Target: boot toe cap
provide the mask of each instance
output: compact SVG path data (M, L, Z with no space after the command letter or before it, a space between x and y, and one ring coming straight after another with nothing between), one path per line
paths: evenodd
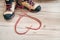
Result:
M14 14L13 12L13 14L9 14L3 15L4 17L4 19L8 20L12 18Z
M32 12L39 12L41 10L41 6L40 5L38 6L33 10L32 8L31 11Z
M35 11L38 12L41 10L41 6L40 5L36 7Z

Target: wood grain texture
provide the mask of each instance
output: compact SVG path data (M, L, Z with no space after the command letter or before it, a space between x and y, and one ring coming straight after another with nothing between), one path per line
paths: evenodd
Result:
M40 4L42 8L40 12L36 13L32 13L28 11L27 13L32 16L37 18L41 20L42 24L43 24L40 30L34 31L36 30L30 30L27 34L23 35L17 35L14 31L14 25L16 21L16 19L20 16L16 15L22 13L19 8L19 10L16 10L15 14L16 14L14 18L12 20L8 21L6 21L3 17L3 13L5 9L5 7L4 3L5 5L4 0L0 0L0 40L60 40L60 0L48 1L47 2L43 1L38 4ZM22 21L22 23L18 24L18 30L21 30L19 29L23 30L24 28L23 27L27 25L28 26L30 24L34 24L32 25L36 27L37 26L39 25L35 23L37 22L34 22L28 18L23 18ZM28 22L28 20L29 20L29 21Z

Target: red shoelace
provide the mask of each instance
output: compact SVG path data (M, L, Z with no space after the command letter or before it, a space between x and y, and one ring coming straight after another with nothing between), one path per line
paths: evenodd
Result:
M29 30L39 30L41 28L42 24L40 20L27 14L27 12L21 10L22 13L23 11L22 15L20 14L19 13L19 18L17 20L15 24L14 29L17 34L22 35L26 34ZM25 28L28 29L24 31L26 32L19 32L17 31L17 27L20 21L23 17L27 17L36 21L40 24L39 25L37 28L32 28L32 25ZM16 6L20 8L20 7L23 8L25 7L22 6Z

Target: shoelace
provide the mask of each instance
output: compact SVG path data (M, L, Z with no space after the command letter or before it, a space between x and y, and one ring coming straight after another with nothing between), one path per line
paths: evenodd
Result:
M35 3L31 0L27 0L29 4L33 6L34 4Z
M14 29L17 34L22 35L26 34L29 30L39 30L41 28L42 24L40 20L27 14L26 12L21 10L21 12L23 12L22 16L21 14L19 14L19 18L17 20L15 24ZM24 32L18 32L17 29L18 24L23 17L27 17L36 21L40 24L39 25L37 28L32 28L32 25L28 27L25 28L28 29ZM21 8L19 7L24 8L23 6L18 6L19 8Z
M10 10L11 6L12 5L8 4L6 6L6 10Z

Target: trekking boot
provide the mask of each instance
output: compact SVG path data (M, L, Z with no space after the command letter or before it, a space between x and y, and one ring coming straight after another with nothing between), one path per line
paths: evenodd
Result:
M6 4L6 10L3 15L6 20L7 20L11 19L14 15L15 4L14 0L5 0Z
M22 5L23 6L27 9L33 12L39 12L41 10L41 6L37 4L33 4L35 3L31 0L24 0L20 1L22 0L17 0L17 3L20 7Z

